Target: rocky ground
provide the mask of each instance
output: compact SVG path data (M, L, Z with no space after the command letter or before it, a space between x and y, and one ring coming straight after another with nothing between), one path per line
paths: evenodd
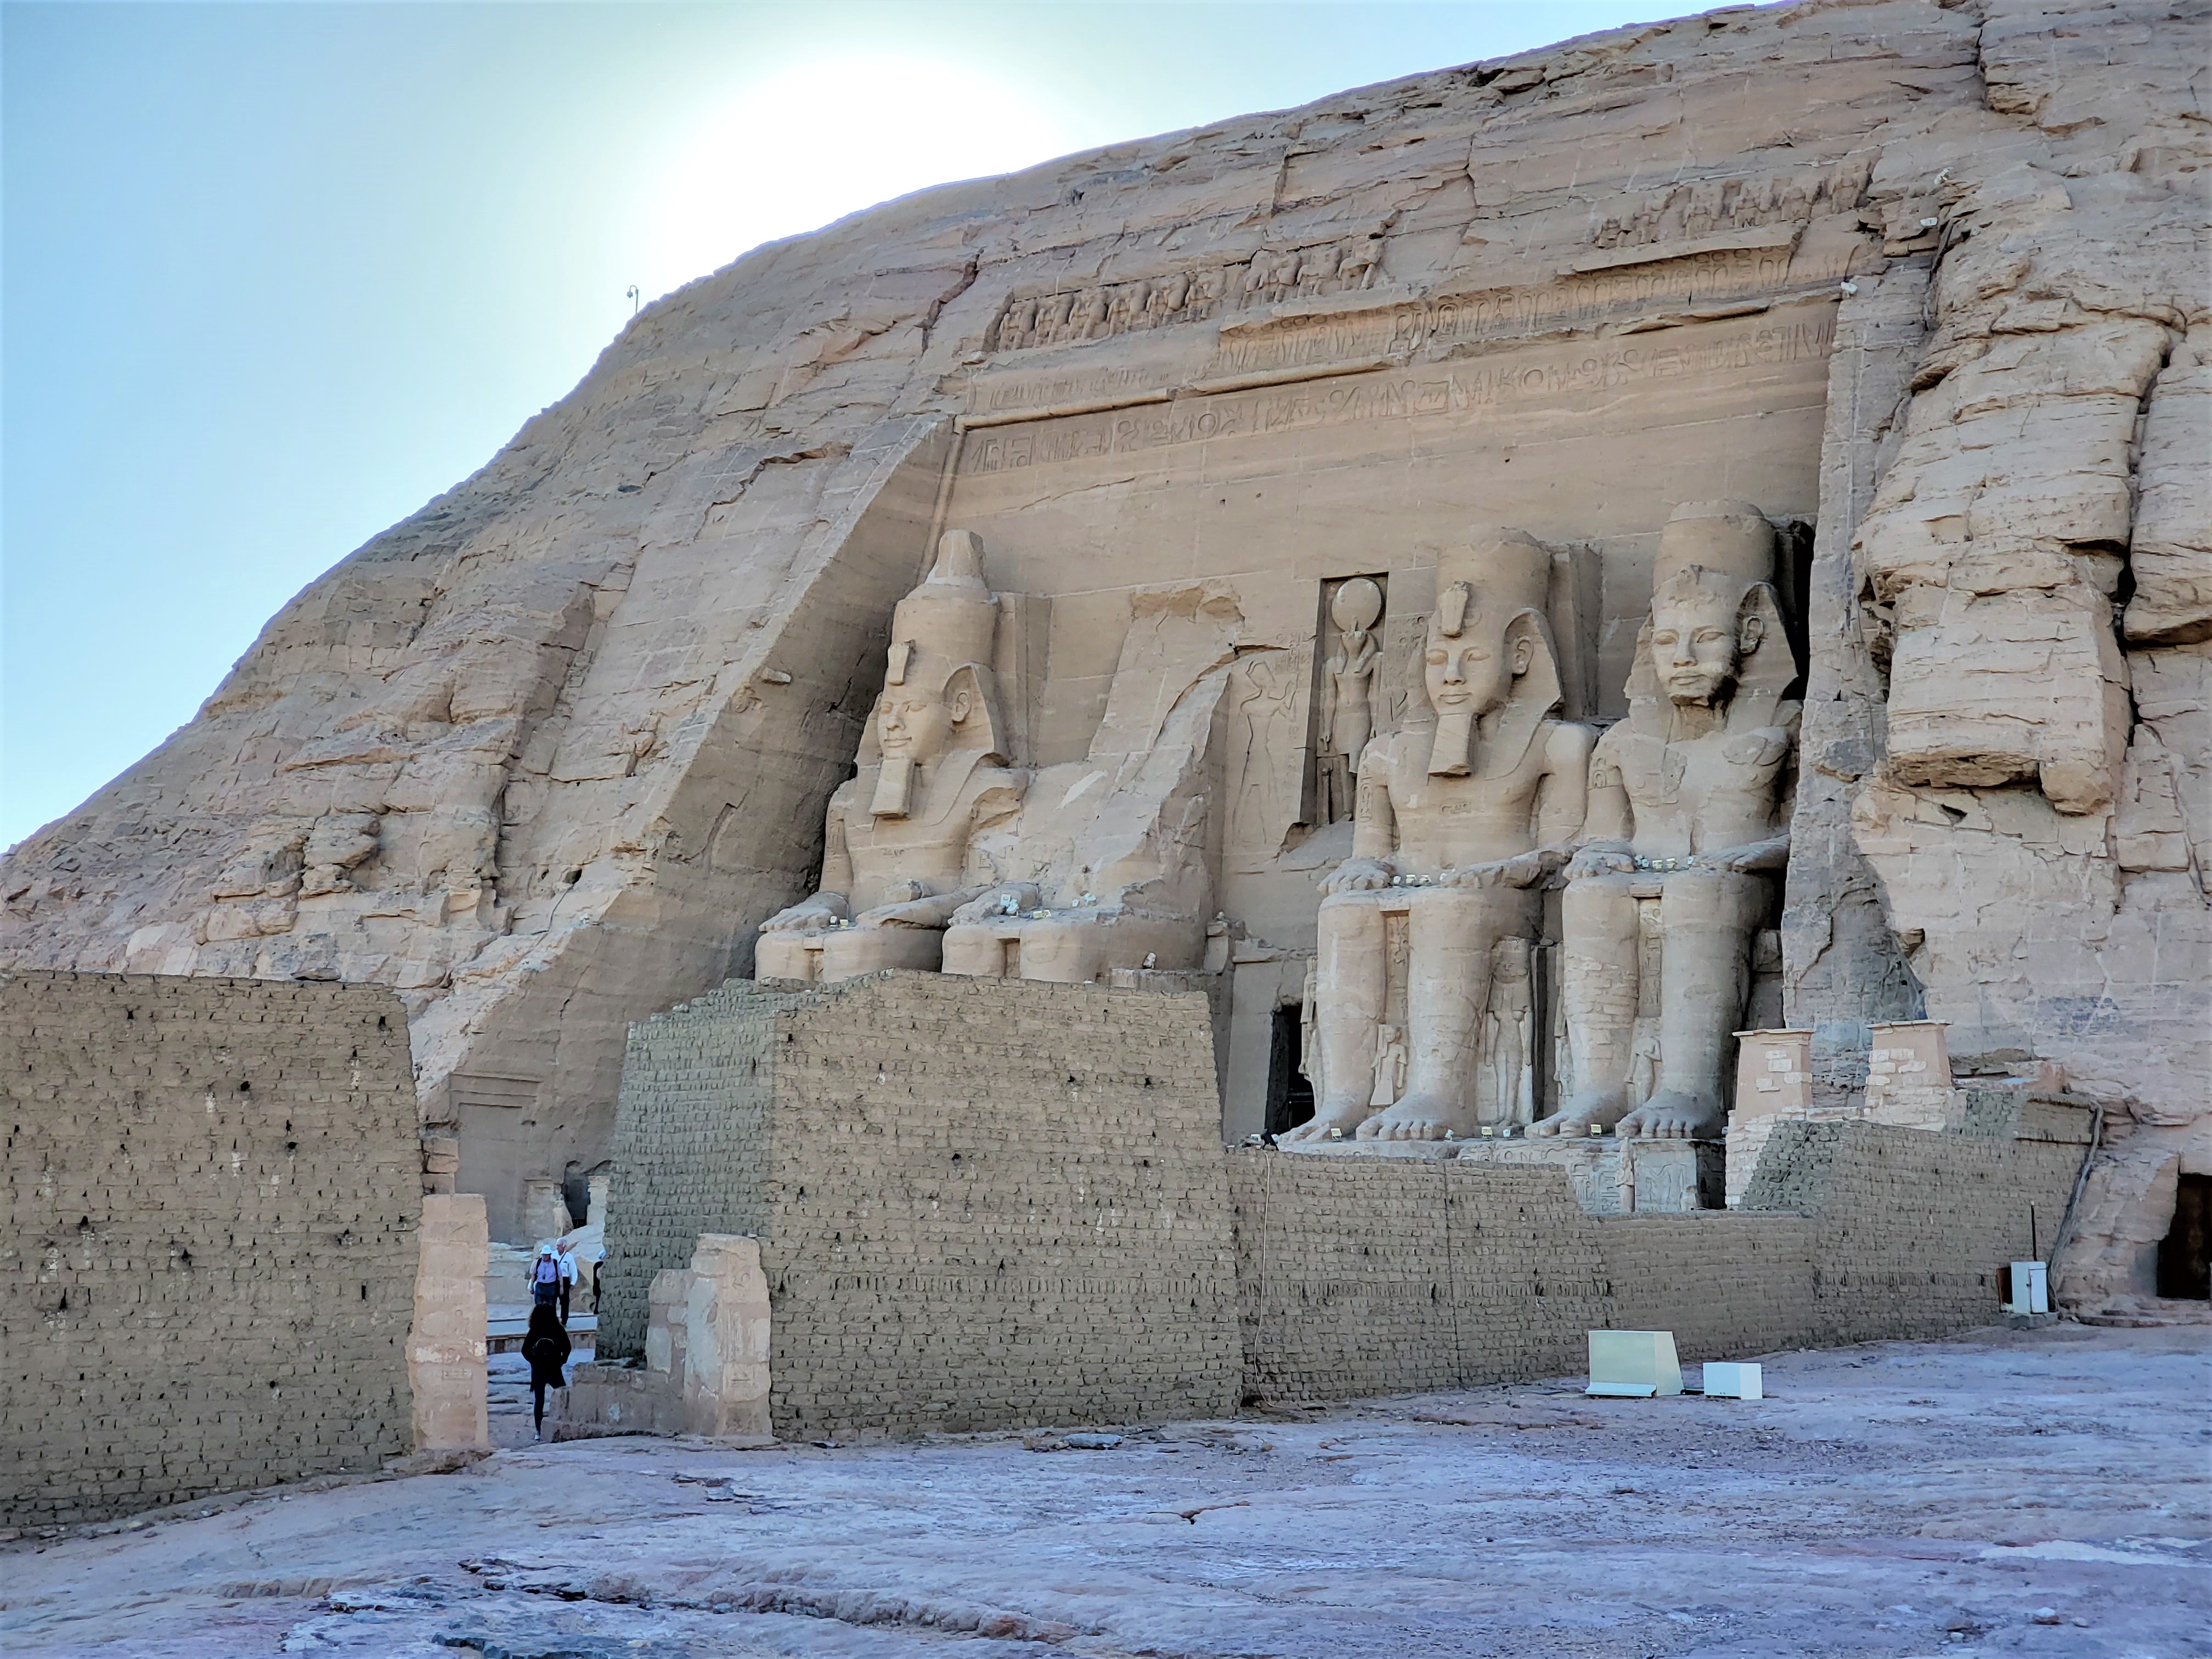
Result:
M2071 1326L1768 1357L1766 1401L1586 1401L1570 1381L1360 1402L1309 1415L1135 1428L1110 1449L1030 1449L1018 1435L744 1452L644 1438L510 1447L459 1474L301 1488L186 1508L97 1534L10 1547L0 1573L0 1643L9 1652L197 1659L281 1653L520 1659L678 1659L686 1656L1224 1656L1385 1659L1428 1656L2050 1656L2051 1659L2167 1659L2212 1652L2212 1523L2207 1487L2212 1331Z

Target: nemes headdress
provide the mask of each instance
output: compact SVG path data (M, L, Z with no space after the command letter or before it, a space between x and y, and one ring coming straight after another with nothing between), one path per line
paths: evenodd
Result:
M981 541L972 531L951 530L941 536L933 565L923 580L895 606L885 673L886 691L913 684L965 702L968 711L959 721L955 749L998 753L1002 728L992 665L999 614L998 600L981 579ZM858 756L861 764L883 762L871 810L878 817L907 817L914 779L910 759L883 759L876 714L870 715Z
M1466 546L1451 550L1440 558L1437 579L1439 596L1437 629L1446 637L1456 637L1487 618L1506 621L1524 610L1543 613L1548 595L1552 562L1549 549L1525 532L1513 528L1498 527L1478 532Z
M1663 528L1652 575L1655 592L1694 569L1729 583L1738 599L1755 585L1772 582L1774 573L1777 540L1773 526L1756 506L1739 500L1681 502L1672 511Z
M893 614L892 648L895 658L902 643L915 654L938 657L955 667L965 664L988 665L992 659L998 613L997 599L981 580L981 543L974 532L955 529L940 538L935 562L923 581L897 603Z

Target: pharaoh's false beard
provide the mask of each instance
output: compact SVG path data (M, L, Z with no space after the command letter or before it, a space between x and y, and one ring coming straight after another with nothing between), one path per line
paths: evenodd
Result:
M1433 776L1465 776L1470 774L1475 717L1470 710L1462 709L1439 714L1432 742L1431 754L1427 770Z
M872 817L901 818L909 816L915 762L908 756L884 756L871 808Z
M1667 678L1665 684L1669 700L1679 708L1712 708L1726 700L1733 684L1731 676L1705 673L1693 673Z

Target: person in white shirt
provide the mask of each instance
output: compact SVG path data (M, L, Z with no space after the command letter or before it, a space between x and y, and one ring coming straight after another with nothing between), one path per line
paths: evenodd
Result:
M559 1317L564 1331L569 1321L572 1289L579 1281L579 1267L575 1258L574 1243L564 1239L557 1244Z

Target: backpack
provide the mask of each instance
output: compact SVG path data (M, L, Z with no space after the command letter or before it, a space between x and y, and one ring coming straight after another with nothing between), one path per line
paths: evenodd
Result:
M560 1277L558 1263L551 1258L540 1258L536 1266L534 1274L534 1282L540 1285L550 1285L557 1283Z

